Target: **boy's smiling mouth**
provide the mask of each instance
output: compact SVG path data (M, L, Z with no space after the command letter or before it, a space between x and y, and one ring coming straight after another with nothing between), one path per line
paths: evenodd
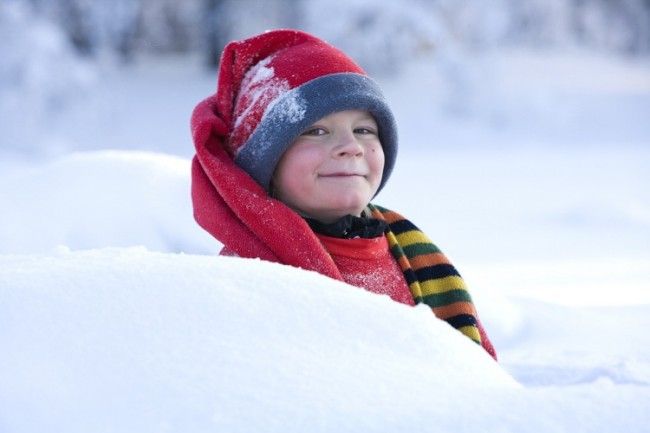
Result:
M340 172L337 172L333 173L319 174L319 177L328 178L339 178L358 177L366 177L365 175L357 173Z

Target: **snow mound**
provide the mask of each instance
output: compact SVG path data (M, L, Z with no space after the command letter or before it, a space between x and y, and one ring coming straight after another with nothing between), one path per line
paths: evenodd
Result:
M558 357L539 346L513 365L517 375L533 386L525 388L515 382L484 351L443 322L435 319L427 308L412 308L310 272L257 260L151 252L143 248L89 250L74 252L61 247L54 255L0 255L0 400L0 427L3 432L39 432L46 431L183 432L226 431L305 432L414 431L467 432L563 432L568 431L607 432L614 426L628 432L644 431L649 395L647 363L628 361L622 366L584 370L578 362L571 378L571 368L546 362ZM547 338L559 336L556 329Z
M40 253L52 251L57 246L64 245L72 249L87 249L105 247L145 246L149 249L166 252L215 253L221 245L203 231L193 219L189 190L190 163L187 159L157 153L130 151L96 151L71 154L51 161L33 165L21 170L14 170L0 177L0 201L3 205L3 211L0 215L0 253Z
M424 412L429 419L461 410L485 392L497 393L520 388L482 349L433 316L426 307L415 309L307 271L257 260L149 252L143 248L91 250L73 253L63 247L54 255L0 255L0 344L4 350L0 362L0 418L4 431L139 431L372 431L403 423Z

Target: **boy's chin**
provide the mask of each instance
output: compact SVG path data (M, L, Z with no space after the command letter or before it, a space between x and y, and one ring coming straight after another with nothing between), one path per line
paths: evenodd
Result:
M348 215L361 216L362 212L367 206L368 202L360 203L349 204L349 203L345 205L333 206L326 211L318 212L319 215L315 218L323 222L332 222L337 220Z

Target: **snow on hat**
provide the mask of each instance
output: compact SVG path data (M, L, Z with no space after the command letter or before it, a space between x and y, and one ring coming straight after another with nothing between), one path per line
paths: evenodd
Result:
M394 166L397 148L397 134L395 121L379 87L355 62L335 47L309 34L294 30L273 30L245 40L232 42L226 46L221 60L217 95L220 114L230 127L226 148L239 166L267 191L276 166L283 154L296 138L308 127L321 118L334 112L354 109L367 110L376 120L385 157L385 165L379 190L384 186Z

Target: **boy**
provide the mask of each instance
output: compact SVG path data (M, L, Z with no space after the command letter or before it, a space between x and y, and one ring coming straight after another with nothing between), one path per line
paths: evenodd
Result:
M222 54L216 93L200 103L193 112L191 125L196 152L192 167L192 194L195 218L200 225L224 244L221 254L263 259L315 271L375 293L387 294L394 300L410 305L424 302L442 319L479 344L496 359L495 351L481 325L463 281L457 271L423 233L399 214L369 203L389 179L396 158L397 136L394 118L379 88L356 63L336 48L309 34L293 30L275 30L227 45Z

